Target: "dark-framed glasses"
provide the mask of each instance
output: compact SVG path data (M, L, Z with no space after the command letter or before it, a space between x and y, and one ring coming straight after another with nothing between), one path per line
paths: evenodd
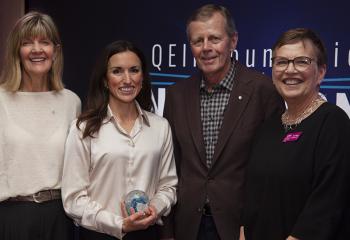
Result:
M273 68L277 71L285 71L288 67L290 63L293 63L294 68L298 71L301 72L305 71L311 64L314 59L304 56L300 56L293 59L289 59L282 57L273 57L272 60L272 64Z

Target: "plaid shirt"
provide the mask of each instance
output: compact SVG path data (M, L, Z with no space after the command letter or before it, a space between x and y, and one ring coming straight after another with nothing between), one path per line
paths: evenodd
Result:
M217 143L220 130L223 121L225 109L227 107L231 92L233 88L234 80L233 82L235 71L235 64L233 61L231 67L228 73L223 80L213 87L211 92L208 92L205 84L205 80L206 79L202 78L200 88L200 105L201 113L202 129L204 140L205 147L206 151L207 167L210 168L212 164L212 160L214 153L215 147Z

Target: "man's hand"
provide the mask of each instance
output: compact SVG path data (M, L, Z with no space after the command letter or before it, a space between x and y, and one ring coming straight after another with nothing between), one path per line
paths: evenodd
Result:
M291 236L290 236L285 240L300 240L296 238L295 238Z
M240 228L240 233L239 240L245 240L244 229L244 228L242 225Z

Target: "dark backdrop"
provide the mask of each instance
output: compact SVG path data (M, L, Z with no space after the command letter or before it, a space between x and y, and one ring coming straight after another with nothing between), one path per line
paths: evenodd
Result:
M106 44L118 39L127 39L136 43L144 52L147 57L152 78L155 101L162 113L162 103L164 99L164 88L174 82L191 74L195 69L185 33L186 19L194 9L208 2L199 0L195 1L183 0L170 1L162 0L150 0L146 1L136 0L121 1L117 0L84 1L64 0L26 0L26 11L38 9L52 16L58 26L62 39L65 59L64 80L66 87L75 91L84 101L87 90L89 77L97 55ZM345 0L339 1L283 1L277 2L272 0L258 1L246 1L223 0L214 2L223 5L229 8L235 19L239 34L238 51L238 60L250 67L254 67L267 74L271 73L269 55L263 53L271 47L276 39L282 32L295 27L308 27L318 32L325 43L329 53L328 72L320 89L329 101L336 103L345 109L350 116L350 51L349 16L350 2Z

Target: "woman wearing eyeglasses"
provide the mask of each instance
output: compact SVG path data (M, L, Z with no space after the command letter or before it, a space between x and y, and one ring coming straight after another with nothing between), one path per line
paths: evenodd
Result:
M350 154L350 121L345 112L335 105L327 102L319 95L320 84L326 73L326 51L322 42L314 32L308 29L298 28L283 33L273 47L273 58L272 77L276 88L287 104L287 108L282 115L276 116L267 121L256 135L247 172L246 193L246 199L243 219L245 240L320 240L349 239L343 235L342 226L345 230L345 207L348 203L347 192L349 188Z

